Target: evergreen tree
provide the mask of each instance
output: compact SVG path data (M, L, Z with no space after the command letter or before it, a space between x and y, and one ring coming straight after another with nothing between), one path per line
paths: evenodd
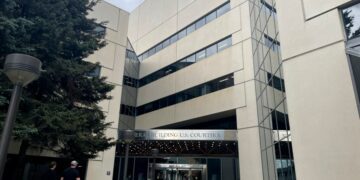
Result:
M351 30L354 25L353 26L353 21L354 17L352 16L350 16L351 10L343 10L343 18L345 27L345 31L348 38L350 38L352 36L351 31Z
M32 147L51 150L66 157L79 159L94 158L98 151L103 151L114 145L113 139L105 137L104 131L110 124L104 121L104 115L97 103L103 100L111 98L108 94L114 87L106 83L104 78L86 76L98 66L83 60L92 53L105 45L102 35L95 30L98 25L94 19L87 18L88 13L96 2L87 0L1 0L0 5L0 64L2 68L6 54L15 53L25 53L38 58L42 61L44 70L39 79L28 85L23 92L15 127L12 135L22 142L19 154L24 156L28 147ZM6 113L11 93L12 83L1 73L0 78L0 122L2 123Z

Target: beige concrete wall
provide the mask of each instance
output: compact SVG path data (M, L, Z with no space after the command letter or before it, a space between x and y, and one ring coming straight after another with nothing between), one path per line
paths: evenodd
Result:
M337 0L325 1L295 0L291 1L283 0L277 0L279 27L281 38L283 57L283 63L287 95L288 109L291 126L293 147L297 179L325 179L329 180L348 179L358 179L360 175L360 154L360 142L358 138L360 134L360 123L358 110L350 73L347 57L345 52L344 35L340 14L334 7L341 5L348 1ZM304 18L318 13L319 16L307 20ZM319 12L327 12L322 14Z
M122 83L127 42L127 34L129 14L126 12L104 1L100 1L93 9L95 9L89 15L89 17L97 19L97 22L108 21L105 25L106 31L105 39L107 43L105 47L95 52L94 54L87 58L87 61L94 62L99 62L101 66L101 77L107 77L107 82L116 86L110 93L112 99L103 101L99 103L106 115L105 122L113 122L110 128L106 130L106 136L117 139L117 130L119 123L119 116L121 99L122 89ZM90 161L89 159L86 179L91 180L108 180L112 179L115 154L115 147L111 147L110 149L99 153L98 157ZM110 171L110 175L106 174Z
M206 0L163 0L153 1L147 0L137 8L130 14L129 33L129 38L134 46L135 51L140 54L153 46L196 20L225 2L227 0L214 0L210 1Z
M353 1L351 0L315 0L317 1L309 0L302 0L304 11L304 17L307 19L314 18L314 17L333 9L336 9L337 7L349 2Z
M148 129L171 124L212 114L214 114L245 106L245 101L244 84L238 84L237 86L231 87L189 100L182 103L177 104L155 111L144 114L136 117L136 122L135 129Z
M206 82L212 80L243 68L242 55L242 48L241 44L237 44L205 59L201 61L162 78L154 82L139 88L138 92L137 105L139 106L158 99L175 93L186 89Z
M230 73L237 73L235 80L239 87L245 80L242 70L244 69L243 54L243 41L250 37L249 22L249 6L242 1L235 1L231 3L231 11L225 14L159 52L143 61L140 66L140 77L143 77L162 68L215 42L229 35L233 35L232 41L233 46L224 50L201 61L162 78L138 89L137 105L139 106L155 100L195 86ZM211 94L158 110L153 112L147 113L136 118L136 128L152 128L203 116L243 106L238 104L245 101L243 87L238 90L239 95L233 94L242 97L236 105L222 107L218 104L213 99L221 100ZM142 37L134 37L135 40L129 39L134 43L138 43L137 48L138 52L145 50L166 38L172 34L196 20L225 2L226 1L205 1L199 0L184 2L185 6L178 4L178 6L182 6L176 14L169 15L168 19L156 26L147 34ZM139 6L130 17L130 22L129 29L136 29L136 24L143 24L142 20L139 16L144 7ZM191 111L188 107L198 107L203 101L209 101L208 106L203 106L195 112ZM232 104L232 98L231 94L227 94L225 98L228 103ZM245 31L242 31L242 23L246 24ZM160 4L159 7L152 6L153 9L162 8ZM131 22L134 18L138 23ZM248 46L248 50L251 50L251 46ZM150 12L149 16L153 16Z

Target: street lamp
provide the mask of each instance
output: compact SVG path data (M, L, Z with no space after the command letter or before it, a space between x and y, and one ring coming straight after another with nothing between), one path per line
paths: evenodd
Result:
M135 138L134 135L134 131L132 130L125 130L122 132L123 140L124 140L126 144L125 157L124 167L123 180L127 180L127 176L128 160L130 144L134 139Z
M6 56L6 58L3 71L11 81L14 85L7 115L5 120L1 137L0 146L0 180L2 179L2 177L7 157L7 153L9 144L11 138L11 134L14 124L21 94L22 88L39 77L41 70L41 66L42 64L40 60L34 57L27 55L14 53L16 54L10 54Z

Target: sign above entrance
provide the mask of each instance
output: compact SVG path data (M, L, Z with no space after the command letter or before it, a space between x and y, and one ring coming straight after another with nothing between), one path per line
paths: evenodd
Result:
M181 130L177 129L175 130L123 130L119 130L119 139L121 140L128 139L129 137L129 133L130 135L133 140L186 140L209 141L237 141L237 131L235 130Z

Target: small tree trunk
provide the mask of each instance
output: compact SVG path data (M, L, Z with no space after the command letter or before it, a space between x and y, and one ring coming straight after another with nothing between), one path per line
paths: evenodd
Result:
M15 172L13 176L13 180L21 180L24 173L25 163L26 152L29 146L29 142L27 140L23 140L20 147L18 156L16 166L16 170L13 172Z

